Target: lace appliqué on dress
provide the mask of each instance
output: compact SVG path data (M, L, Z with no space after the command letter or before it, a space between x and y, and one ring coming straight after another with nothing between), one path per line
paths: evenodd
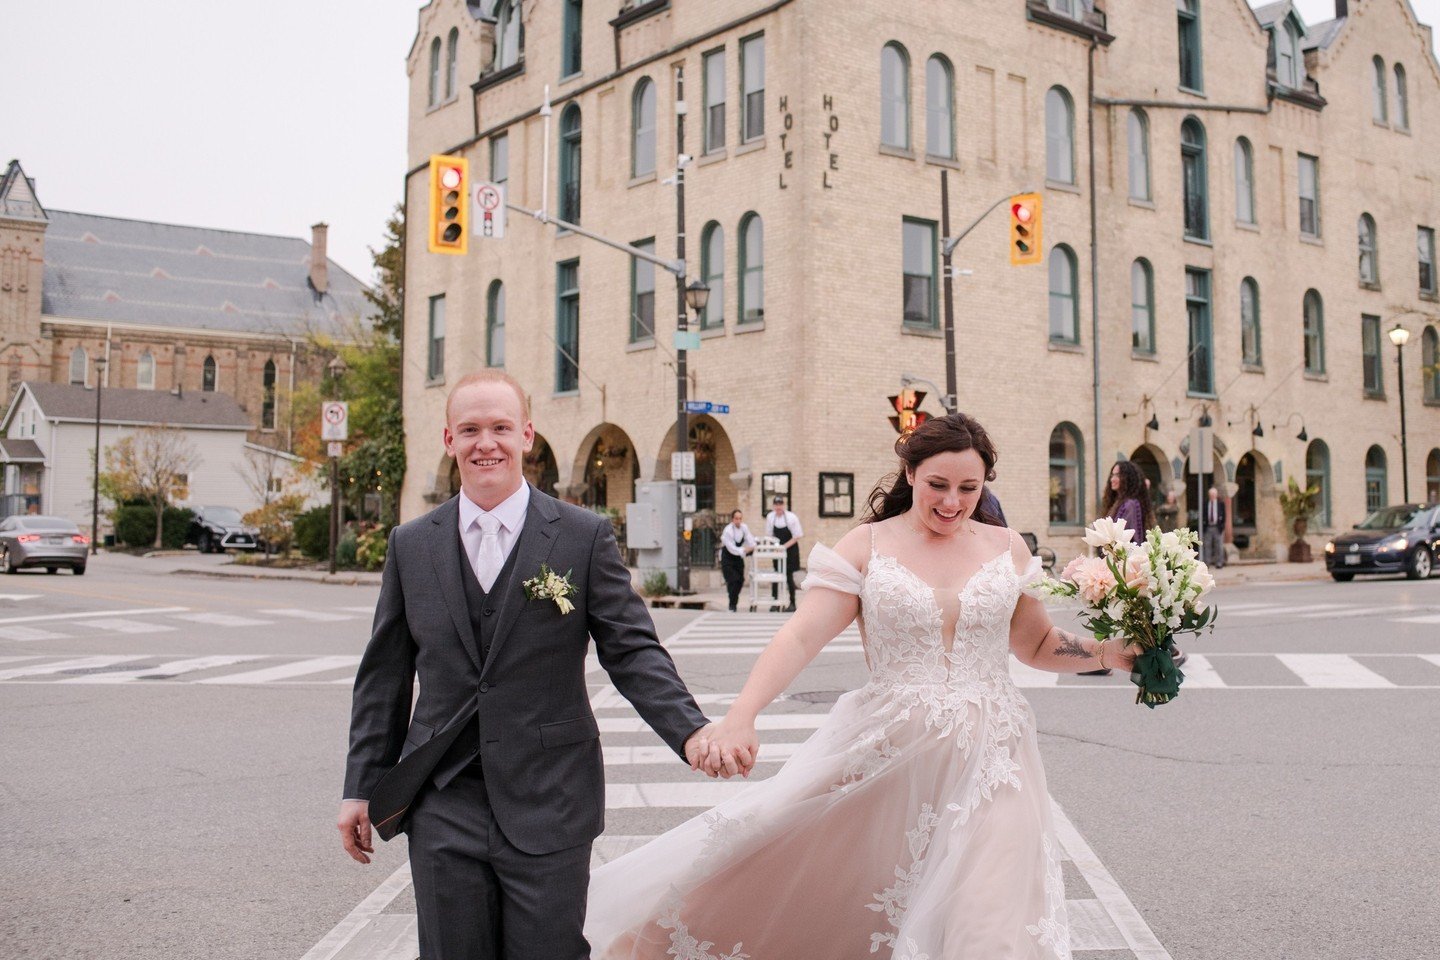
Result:
M897 866L895 870L896 882L874 896L875 903L866 904L867 909L884 913L891 927L898 931L910 898L922 875L926 852L940 818L929 803L923 803L916 827L905 833L911 859L909 869ZM877 953L882 945L897 946L897 938L895 932L876 932L871 935L870 953Z
M1035 924L1026 925L1027 932L1036 937L1039 945L1048 947L1054 951L1058 960L1072 960L1067 912L1065 908L1063 874L1060 861L1055 852L1054 845L1049 835L1044 835L1043 846L1046 857L1045 897L1046 903L1046 915Z
M690 933L688 927L679 917L682 901L677 891L672 890L672 895L657 920L659 927L672 931L670 938L671 946L666 954L679 960L751 960L748 954L742 952L743 943L736 943L728 953L715 954L711 952L715 944L711 941L700 941Z

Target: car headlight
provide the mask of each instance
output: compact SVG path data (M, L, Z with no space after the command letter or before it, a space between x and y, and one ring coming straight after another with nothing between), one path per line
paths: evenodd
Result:
M1327 541L1324 547L1324 552L1327 554L1333 554L1335 551L1335 545L1333 541Z
M1404 551L1409 546L1407 538L1403 537L1384 543L1378 548L1380 552L1391 552Z

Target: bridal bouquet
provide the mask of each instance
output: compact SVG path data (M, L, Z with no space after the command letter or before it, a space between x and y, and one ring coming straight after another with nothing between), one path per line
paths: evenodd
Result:
M1134 543L1124 520L1101 518L1087 529L1083 540L1098 551L1098 556L1074 558L1057 577L1041 581L1040 593L1053 598L1080 598L1086 608L1082 618L1096 639L1118 638L1140 648L1130 677L1139 689L1136 702L1152 708L1176 698L1184 676L1173 660L1176 636L1214 628L1216 609L1205 605L1202 599L1213 587L1215 581L1197 555L1198 535L1187 529L1163 533L1156 527L1149 530L1143 543Z

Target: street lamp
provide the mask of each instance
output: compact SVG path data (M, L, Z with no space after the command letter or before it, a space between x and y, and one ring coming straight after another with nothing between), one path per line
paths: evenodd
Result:
M338 455L332 452L330 459L330 488L331 492L329 546L329 572L332 576L337 570L337 557L340 522L340 503L339 492ZM338 354L326 365L331 381L332 399L339 399L340 380L348 370L348 366ZM331 452L339 448L339 442L332 442L330 446Z
M93 478L92 521L91 556L97 555L99 542L98 527L99 477L101 453L100 438L101 416L101 403L103 388L103 376L108 362L102 354L96 360L95 448Z
M700 315L706 310L711 290L703 281L697 279L689 284L686 288L686 302L688 306L696 315L697 327L700 322Z
M1387 334L1397 350L1398 389L1400 400L1400 438L1401 442L1403 498L1405 502L1409 503L1407 434L1406 427L1406 411L1404 385L1403 348L1409 337L1409 332L1398 323Z

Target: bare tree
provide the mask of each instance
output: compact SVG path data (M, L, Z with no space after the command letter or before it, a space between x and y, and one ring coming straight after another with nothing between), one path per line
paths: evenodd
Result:
M154 509L156 518L154 549L162 547L164 510L177 490L188 487L188 476L199 463L199 454L194 444L182 430L168 425L142 427L106 449L105 486L120 499L143 499Z
M264 451L247 445L244 451L244 461L239 470L239 475L254 499L263 507L268 506L284 485L286 472L281 469L279 451Z

